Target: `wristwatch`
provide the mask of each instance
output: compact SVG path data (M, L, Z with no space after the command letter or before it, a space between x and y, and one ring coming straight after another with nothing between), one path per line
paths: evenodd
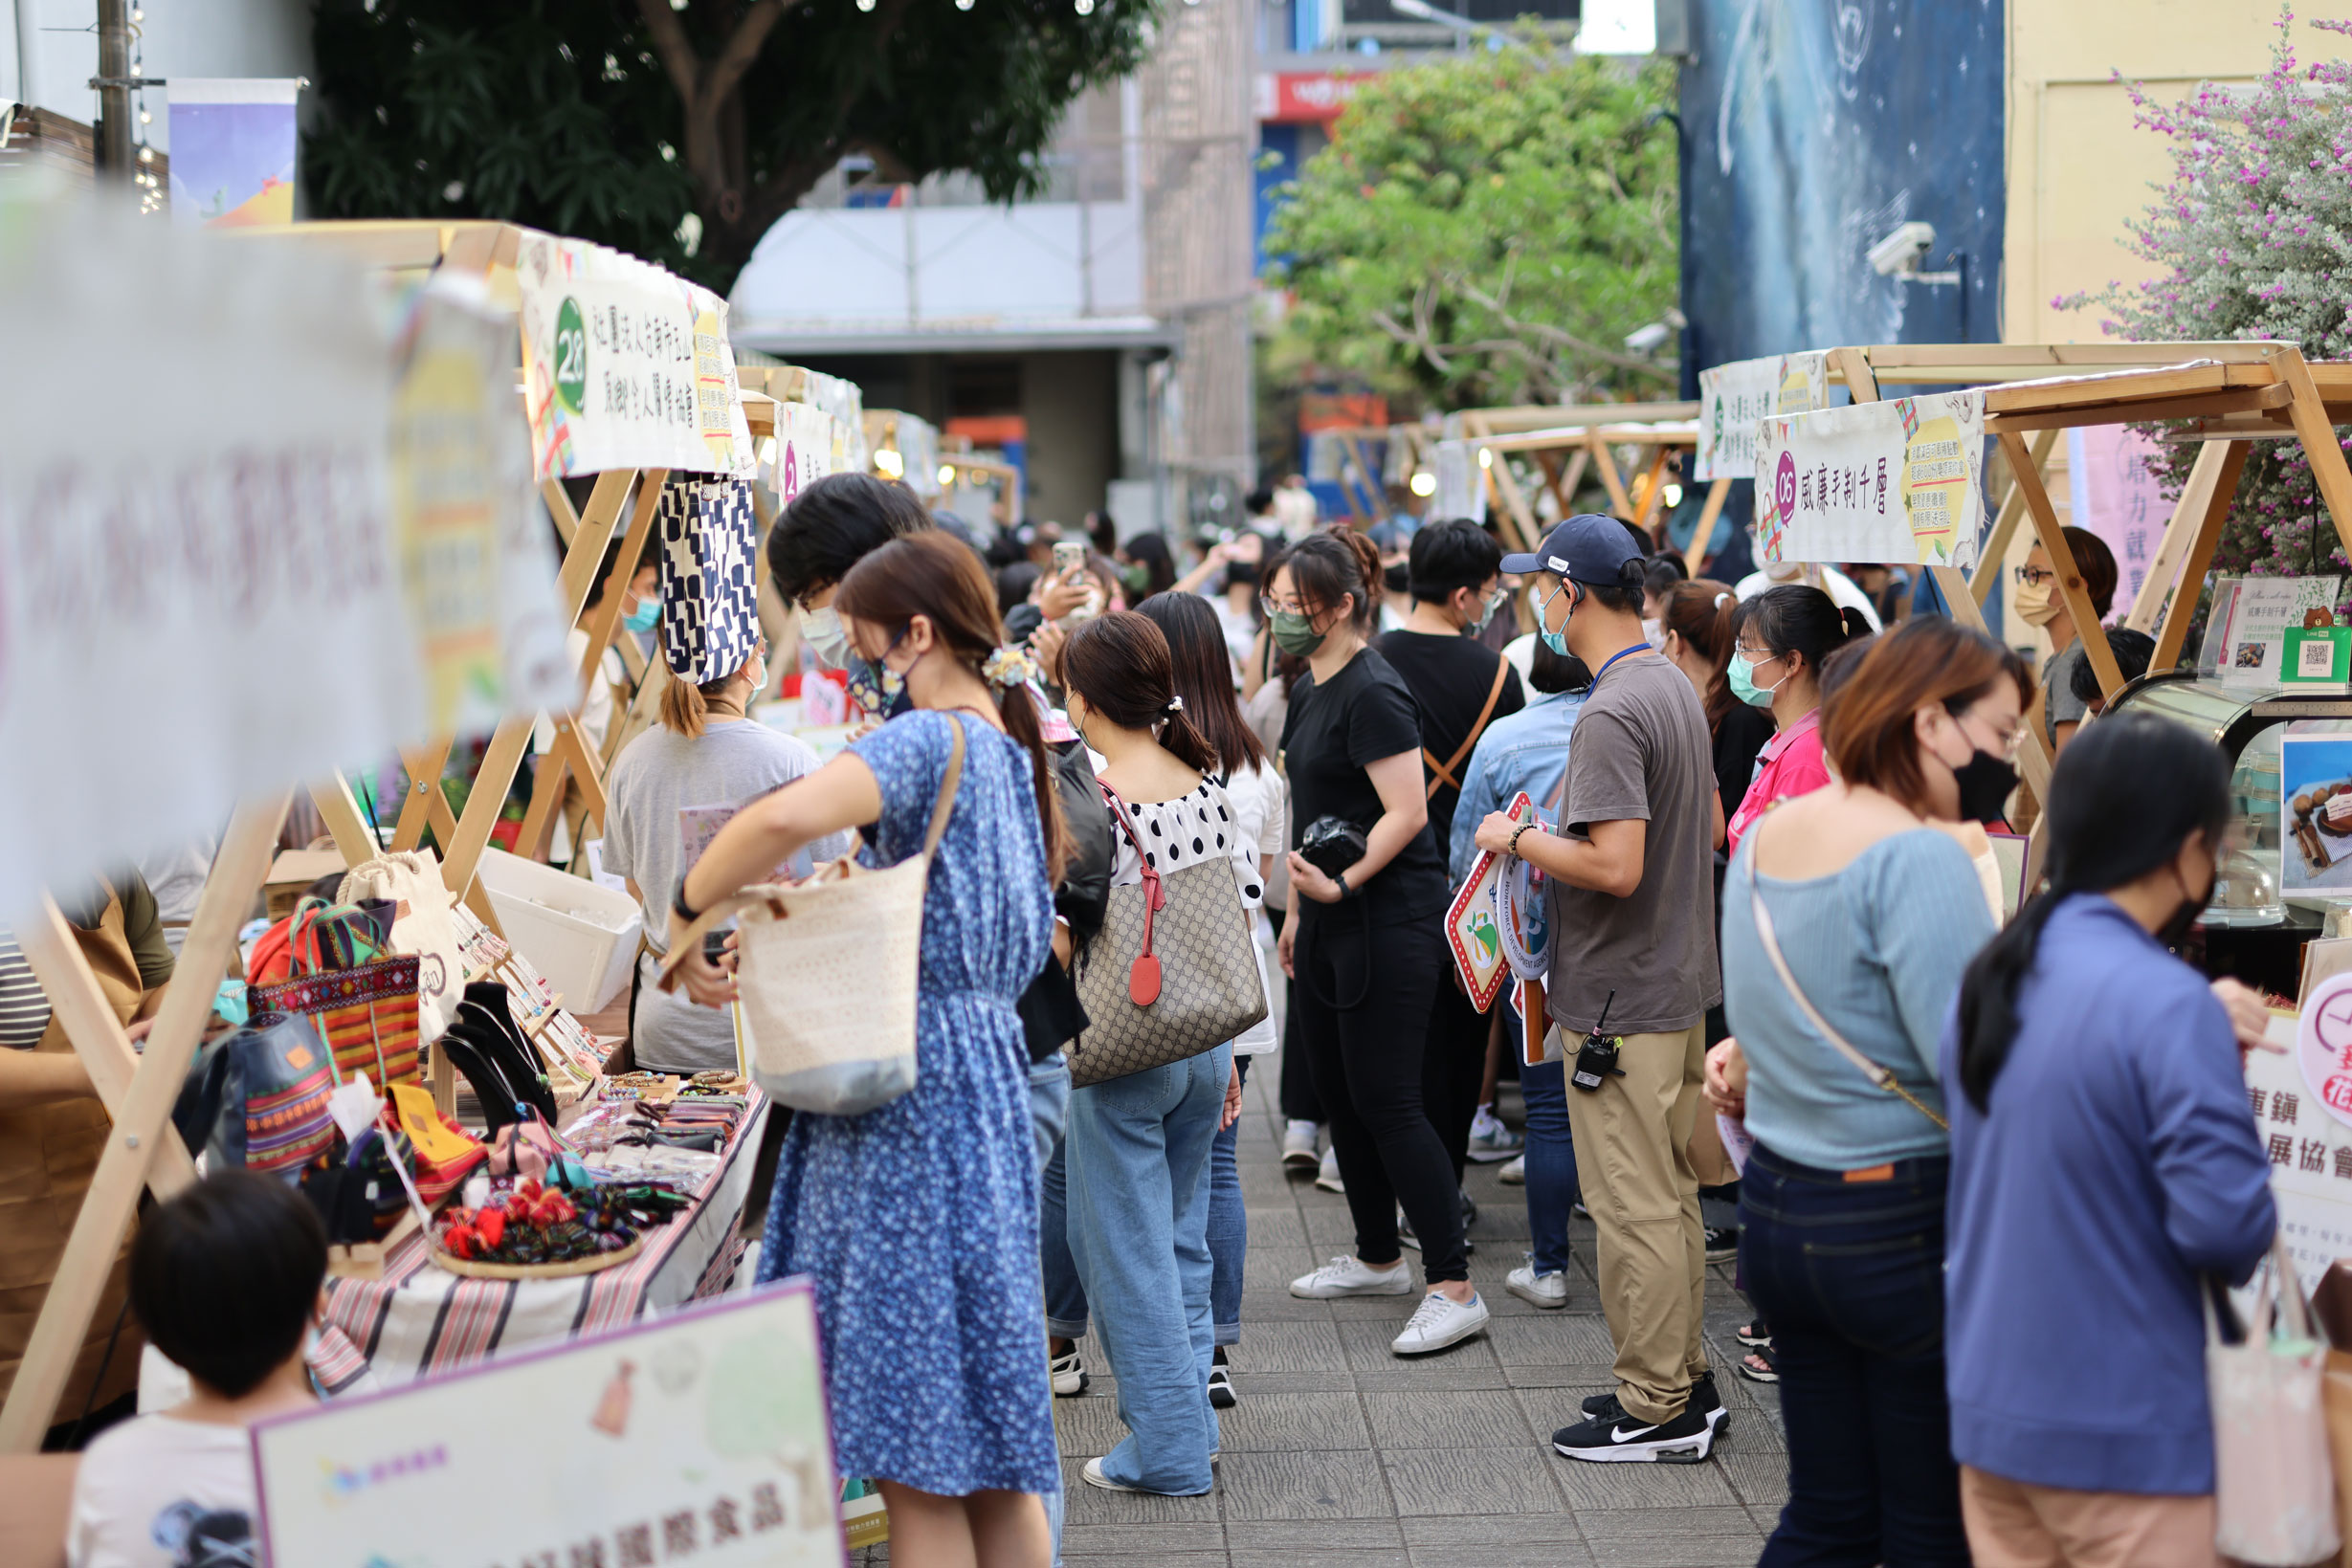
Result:
M1342 872L1333 875L1333 880L1338 887L1342 900L1356 895L1359 890L1350 886L1346 879L1345 872Z
M1506 853L1514 857L1519 857L1518 846L1520 836L1541 825L1533 820L1518 825L1514 829L1507 843Z
M692 908L687 902L684 895L684 879L682 875L673 902L673 912L690 924L699 918L699 913Z

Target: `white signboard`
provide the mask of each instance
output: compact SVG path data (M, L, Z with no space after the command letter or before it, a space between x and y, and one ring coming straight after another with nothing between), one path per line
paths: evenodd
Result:
M25 913L44 886L69 887L106 864L215 831L237 803L373 758L425 731L416 641L395 563L384 464L392 361L376 286L314 251L139 221L125 210L91 205L0 212L0 341L18 394L0 422L0 919Z
M2280 683L2286 631L2292 628L2331 625L2343 578L2331 575L2308 577L2233 577L2217 579L2199 658L2199 670L2228 685L2270 688Z
M513 390L513 317L491 308L480 283L472 276L443 273L407 300L396 342L398 374L390 420L389 473L397 560L422 648L430 733L466 736L487 732L502 717L573 708L581 701L576 663L566 658L553 545L531 474L524 421L519 417Z
M1813 351L1723 364L1701 372L1699 429L1695 467L1696 479L1748 478L1755 474L1756 423L1768 415L1813 411L1827 407L1827 354Z
M1483 524L1487 509L1485 473L1477 461L1474 444L1466 439L1447 438L1436 443L1433 455L1433 475L1435 485L1430 516L1441 519L1465 519Z
M821 409L799 403L779 404L773 474L774 487L781 504L789 504L809 484L836 471L840 465L836 457L845 451L838 422Z
M2246 1053L2245 1068L2250 1103L2272 1167L2271 1183L2283 1236L2306 1291L2316 1285L2332 1262L2352 1256L2352 1129L2341 1108L2331 1113L2329 1095L2335 1093L2341 1107L2352 1102L2331 1088L2352 1065L2352 975L2340 975L2315 986L2298 1019L2274 1017L2270 1037L2294 1048L2287 1053L2256 1049Z
M754 474L755 459L727 333L728 304L717 295L617 251L533 233L522 240L517 259L523 364L537 479L643 466L747 478Z
M1982 518L1980 484L1984 433L1983 394L1969 390L1868 403L1761 420L1758 434L1755 532L1760 562L1910 563L1967 567L1976 560Z
M346 1400L255 1428L253 1443L266 1559L279 1568L375 1568L389 1564L458 1568L637 1568L684 1561L701 1568L835 1568L844 1561L838 1500L810 1289L804 1285L781 1287L599 1337L575 1340L374 1397Z

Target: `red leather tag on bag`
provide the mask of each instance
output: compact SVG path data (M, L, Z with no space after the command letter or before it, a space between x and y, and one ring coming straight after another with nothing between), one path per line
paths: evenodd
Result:
M1136 1006L1147 1006L1156 1002L1162 987L1162 968L1159 958L1146 952L1134 961L1130 972L1130 999Z

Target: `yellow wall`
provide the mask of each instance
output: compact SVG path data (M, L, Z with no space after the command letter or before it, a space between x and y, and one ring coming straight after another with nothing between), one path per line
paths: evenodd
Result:
M2008 53L2007 230L2004 261L2004 339L2010 342L2095 341L2101 337L2097 307L2065 314L2050 308L2052 297L2144 276L2148 269L2123 247L2124 222L2146 209L2150 184L2168 178L2170 138L2133 126L2133 103L2110 73L2140 82L2160 101L2176 100L2207 78L2219 83L2250 81L2266 70L2279 9L2276 0L2007 0ZM2306 26L2310 17L2352 18L2352 0L2297 0L2292 38L2302 57L2346 53L2343 38Z

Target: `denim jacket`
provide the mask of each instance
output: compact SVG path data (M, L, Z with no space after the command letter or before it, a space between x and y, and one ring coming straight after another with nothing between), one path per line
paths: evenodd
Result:
M1569 735L1584 699L1584 693L1537 694L1521 711L1493 721L1479 739L1471 759L1455 810L1449 849L1449 878L1456 887L1466 878L1478 854L1475 841L1476 829L1489 813L1502 809L1521 790L1528 794L1548 823L1565 773Z

